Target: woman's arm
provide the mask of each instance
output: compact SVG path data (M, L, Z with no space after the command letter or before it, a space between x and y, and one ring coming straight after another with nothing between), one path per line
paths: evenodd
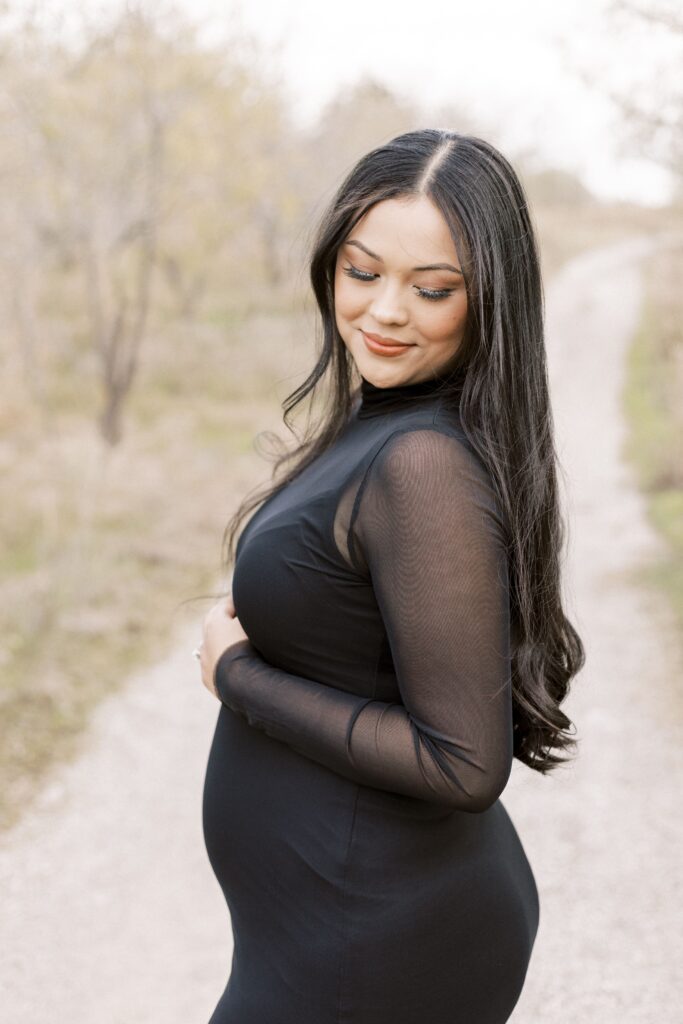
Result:
M349 537L357 565L369 572L390 643L402 703L390 703L356 695L281 670L266 662L247 639L229 646L217 660L214 679L220 699L256 728L346 777L366 785L473 812L484 811L497 799L507 783L512 763L512 719L508 574L503 527L487 473L458 438L428 428L392 434L366 471Z

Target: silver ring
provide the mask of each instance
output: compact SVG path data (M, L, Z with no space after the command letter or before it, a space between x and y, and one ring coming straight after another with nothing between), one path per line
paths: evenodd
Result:
M202 659L201 658L201 653L199 648L195 648L192 653L194 657L198 660Z

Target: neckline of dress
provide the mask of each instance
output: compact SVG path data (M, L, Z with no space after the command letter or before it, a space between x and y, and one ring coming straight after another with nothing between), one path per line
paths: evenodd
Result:
M465 374L464 368L459 367L446 378L438 376L421 381L385 387L378 387L361 375L360 396L361 400L358 409L358 418L363 419L399 410L408 410L422 406L446 395L455 399L459 399Z

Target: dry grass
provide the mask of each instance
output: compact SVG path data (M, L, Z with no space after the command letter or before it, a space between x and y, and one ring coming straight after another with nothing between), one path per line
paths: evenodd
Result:
M95 435L88 402L60 407L46 433L41 417L20 401L11 436L0 448L3 494L0 510L2 587L0 626L2 634L2 714L0 826L9 827L29 801L52 763L74 754L91 709L105 695L117 689L133 668L156 661L184 621L199 621L213 600L190 600L216 590L221 577L221 542L224 526L246 492L270 476L270 464L254 452L255 435L266 429L281 429L279 404L301 379L307 360L301 339L308 336L303 315L250 314L236 327L209 326L169 330L149 340L142 372L131 401L124 440L118 448L106 451Z
M594 246L606 245L632 234L648 233L665 230L670 225L671 211L667 209L653 210L626 203L616 203L609 206L537 205L534 210L534 219L539 233L542 265L544 276L547 280L571 257Z

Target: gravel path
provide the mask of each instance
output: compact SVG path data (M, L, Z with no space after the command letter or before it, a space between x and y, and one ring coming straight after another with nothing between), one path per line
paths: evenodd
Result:
M680 910L682 896L680 786L683 714L680 684L683 666L671 611L658 593L646 593L629 582L629 572L662 552L661 542L646 521L644 501L636 489L634 475L619 457L626 432L620 401L624 380L626 347L636 328L642 299L639 263L651 252L652 241L637 240L590 252L572 262L548 290L548 340L551 384L560 458L566 480L564 499L570 519L566 609L587 647L587 662L564 705L580 734L579 756L546 778L517 764L503 800L520 833L539 884L541 907L539 932L523 992L511 1020L513 1024L658 1024L678 1019L683 992Z
M619 402L626 346L636 326L641 299L639 265L654 243L638 238L576 258L547 289L551 381L559 452L568 483L565 499L570 518L566 609L587 644L588 662L565 705L581 736L578 759L545 779L516 762L503 801L515 822L536 875L541 897L541 923L526 983L512 1024L653 1024L674 1019L683 994L679 916L683 885L679 857L682 828L675 774L681 768L681 669L671 616L661 597L634 587L627 573L660 551L629 470L619 458L624 431ZM131 677L124 690L98 707L79 760L58 769L25 820L0 839L0 878L3 912L0 918L0 1022L13 1024L206 1024L228 978L232 949L227 910L206 856L201 829L201 791L218 705L201 685L191 652L199 632L196 626L180 639L177 651L156 667Z

